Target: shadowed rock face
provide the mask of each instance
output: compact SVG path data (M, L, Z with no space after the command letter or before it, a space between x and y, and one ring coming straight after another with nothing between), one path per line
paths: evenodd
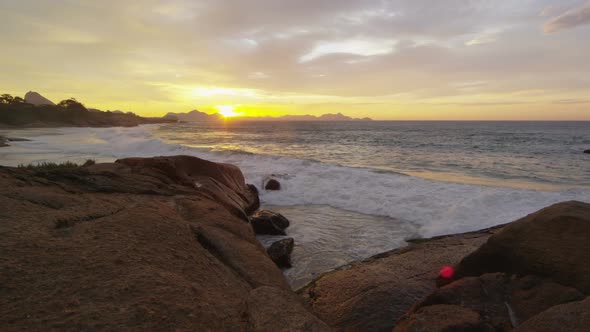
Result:
M191 157L180 156L142 159L125 159L112 163L70 169L36 170L0 168L0 281L0 331L21 330L220 330L243 331L260 326L268 330L304 330L327 330L326 325L306 310L292 294L282 274L258 242L246 216L258 207L258 197L235 166L214 163ZM275 305L264 303L272 297ZM268 319L275 314L283 319Z

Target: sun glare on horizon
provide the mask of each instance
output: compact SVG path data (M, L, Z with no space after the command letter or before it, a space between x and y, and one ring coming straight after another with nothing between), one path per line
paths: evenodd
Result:
M236 112L235 110L235 106L227 105L217 105L219 106L215 106L215 107L221 115L227 118L230 117L234 117L239 116L243 113L239 112Z

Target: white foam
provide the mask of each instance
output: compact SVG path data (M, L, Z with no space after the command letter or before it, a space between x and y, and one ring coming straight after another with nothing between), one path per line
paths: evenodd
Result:
M94 158L100 161L108 161L124 157L187 154L215 161L235 164L241 168L249 182L260 188L264 179L272 174L278 175L283 190L275 192L261 191L261 198L264 204L281 205L326 205L362 213L397 218L419 225L422 237L475 230L509 222L554 203L570 200L590 201L590 190L578 189L555 191L543 191L439 182L404 175L283 157L240 153L235 151L217 152L166 143L152 134L153 126L142 126L133 128L74 128L18 130L3 135L31 138L32 142L11 142L14 146L0 149L0 164L13 166L22 163L62 160L66 159L76 161L86 158Z

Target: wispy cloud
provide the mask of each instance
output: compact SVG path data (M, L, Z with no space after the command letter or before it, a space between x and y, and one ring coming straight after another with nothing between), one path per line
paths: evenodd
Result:
M590 1L586 1L585 3L578 7L569 10L549 20L544 26L544 31L547 33L554 33L562 30L571 29L580 26L590 24Z

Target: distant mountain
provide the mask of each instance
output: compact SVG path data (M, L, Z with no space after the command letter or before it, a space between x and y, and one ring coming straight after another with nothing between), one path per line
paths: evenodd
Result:
M166 114L163 118L166 119L175 119L180 121L191 122L210 122L219 121L223 119L221 115L217 113L213 114L209 114L195 110L194 110L187 113L175 113L171 112Z
M373 121L369 118L362 118L362 119L346 116L341 113L335 114L325 114L320 116L306 115L288 115L277 117L266 116L264 117L241 117L233 119L236 121ZM165 119L176 119L180 121L193 122L214 122L223 120L223 116L217 113L213 114L209 114L195 110L187 113L169 113L164 116Z
M373 121L369 118L354 118L344 115L341 113L337 113L335 114L324 114L319 116L309 115L288 115L277 117L269 117L271 116L263 117L241 117L235 120L246 121Z
M47 105L51 105L55 106L56 104L44 97L38 93L36 92L30 91L26 93L24 98L26 103L32 104L36 106Z

